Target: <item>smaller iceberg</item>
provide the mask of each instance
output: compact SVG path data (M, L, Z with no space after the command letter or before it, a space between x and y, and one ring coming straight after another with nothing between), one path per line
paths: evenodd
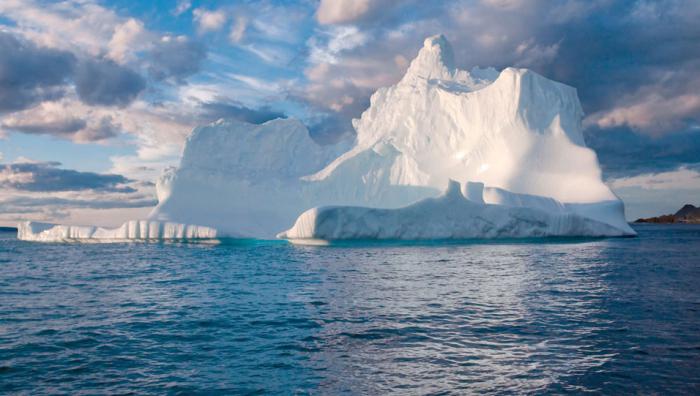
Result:
M136 240L151 241L216 241L220 236L214 228L209 227L176 223L142 220L131 220L116 228L107 228L92 226L59 225L55 224L26 221L18 224L18 238L22 240L41 242L109 242L132 241Z
M635 232L627 227L621 229L573 212L564 204L550 198L513 193L498 189L486 189L482 183L466 183L464 194L458 182L450 180L446 191L439 197L425 199L405 207L393 209L384 209L349 206L332 206L318 207L305 211L297 220L292 228L279 234L278 238L287 239L296 243L313 243L319 240L418 240L469 239L584 236L593 237L616 236L632 236ZM483 197L487 192L492 195L496 193L509 204L486 204Z

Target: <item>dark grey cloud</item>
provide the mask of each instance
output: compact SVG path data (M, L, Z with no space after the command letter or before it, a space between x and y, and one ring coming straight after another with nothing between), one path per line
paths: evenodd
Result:
M149 72L154 79L159 80L164 80L171 79L178 83L183 83L185 78L196 73L200 70L202 63L206 57L206 49L203 44L189 39L182 36L177 37L167 36L157 42L149 55Z
M55 197L40 197L33 195L18 195L6 198L0 200L0 221L7 222L23 221L32 217L44 220L55 221L69 217L72 209L117 209L154 207L157 203L155 199L139 194L131 194L126 197L120 197L120 199L106 198L102 195L87 199L71 199Z
M67 87L73 79L80 99L87 104L126 106L146 87L146 82L137 72L107 59L96 59L88 58L80 61L70 52L40 47L6 32L0 32L0 112L10 112L26 109L42 101L59 99L64 96ZM193 66L180 64L173 57L169 58L165 57L162 62L171 62L168 71L174 76L181 76L193 70ZM191 57L196 50L185 50L185 57Z
M38 112L32 112L22 117L11 117L0 124L3 129L29 134L42 135L49 135L72 140L78 142L93 142L102 141L117 136L121 131L121 126L113 121L112 116L104 116L100 118L87 120L83 118L71 116L64 118L42 118L42 114Z
M107 59L87 59L79 63L76 69L74 80L79 98L85 103L92 105L116 106L123 107L131 103L146 86L146 81L140 74L126 67Z
M327 113L306 122L310 137L320 144L332 144L337 142L342 136L355 133L350 119L341 115L332 113Z
M257 109L253 109L236 102L226 101L220 101L218 102L208 102L202 103L200 107L201 111L201 117L203 121L208 122L214 121L221 118L228 119L234 119L251 123L258 124L277 118L287 118L283 112L275 110L268 106L263 106Z
M113 121L112 117L108 116L103 116L94 125L90 125L86 128L82 129L82 134L76 137L85 141L100 141L114 137L116 137L121 131L121 126Z
M640 114L630 114L632 127L650 134L676 131L685 127L700 115L700 107L682 109L691 98L686 94L696 94L700 88L700 79L696 72L700 66L700 28L697 19L700 15L700 1L661 1L652 2L631 2L621 1L607 2L580 18L573 18L565 24L544 25L536 36L539 41L546 42L562 41L558 53L548 64L534 68L538 72L573 86L577 87L584 109L588 114L648 103L648 111L652 111L658 104L678 98L677 108L655 116L666 119L662 122L634 122L636 118L642 118Z
M674 133L670 133L658 136L652 136L636 133L627 126L603 130L598 128L589 128L585 134L587 144L596 151L606 179L630 176L647 173L654 173L674 170L681 166L690 164L692 168L700 162L700 131L695 129Z
M9 33L0 31L0 113L21 110L32 106L41 101L60 98L64 95L67 83L73 72L76 59L71 53L57 50L39 47L31 43L17 38Z
M5 128L24 133L31 134L44 134L64 136L70 136L74 134L87 126L87 122L83 118L69 117L64 119L41 121L43 120L30 120L29 122L15 123L9 123L1 125Z
M73 208L96 209L137 208L154 206L158 203L156 199L141 196L130 200L115 200L93 199L86 200L80 199L69 199L54 197L35 197L21 196L7 199L0 201L0 209L5 209L1 211L16 213L35 213L37 208L48 208L56 209Z
M90 190L119 193L133 193L137 190L124 184L131 182L131 180L121 175L109 174L101 174L90 172L84 172L68 169L59 168L60 162L29 162L0 165L0 187L31 192L50 192Z

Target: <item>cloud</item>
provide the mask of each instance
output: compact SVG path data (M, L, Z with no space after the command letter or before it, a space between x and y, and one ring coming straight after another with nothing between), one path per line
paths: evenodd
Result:
M246 31L248 23L248 18L242 15L238 15L235 19L230 31L229 38L232 43L240 43L242 40Z
M637 133L628 127L621 127L609 129L601 129L597 127L592 127L585 131L585 138L587 145L596 151L606 178L616 178L627 177L647 173L670 171L686 164L692 164L700 161L700 130L691 129L686 131L653 136Z
M172 79L177 82L182 83L185 78L196 73L200 70L202 63L206 57L206 50L203 44L191 40L185 36L174 36L166 35L154 46L149 55L150 61L149 72L155 79L159 80Z
M536 44L532 38L519 44L516 48L516 53L519 59L515 62L515 66L532 68L541 65L546 65L555 60L559 50L560 43L556 43L549 45Z
M316 12L316 18L319 23L324 25L331 24L341 24L355 22L364 18L370 15L384 4L389 3L389 1L377 0L321 0L318 8Z
M609 128L621 126L627 126L653 134L657 134L682 129L686 126L689 120L700 123L700 93L682 93L672 97L666 97L656 91L643 96L634 96L609 110L600 111L588 117L585 122L594 124L602 128Z
M120 65L109 59L95 60L91 59L81 62L77 68L75 78L76 90L80 99L87 104L123 107L131 103L146 86L145 80L136 72L126 67Z
M22 162L18 163L7 164L0 166L0 187L29 192L49 192L90 190L119 193L132 193L136 191L133 187L124 185L132 181L123 176L111 174L101 174L90 172L82 172L74 170L58 168L60 162Z
M610 180L609 183L613 189L625 202L626 217L631 220L665 214L674 213L687 203L696 205L700 204L700 171L700 163L693 166L683 166L669 171L648 173L630 177L626 177Z
M87 123L84 119L71 117L66 118L44 119L45 120L29 119L11 118L3 122L2 127L8 129L24 133L33 134L66 135L72 135L78 131L86 127Z
M519 8L523 6L526 1L524 0L482 0L481 2L486 5L491 7L510 10L514 10Z
M257 109L253 109L246 107L239 103L228 101L220 101L218 102L206 102L201 104L202 113L201 118L207 122L215 121L222 118L226 119L229 118L256 124L260 124L273 119L280 118L286 118L286 115L282 112L274 110L268 106L264 106Z
M130 208L151 207L157 205L157 200L150 198L144 198L136 200L127 200L81 199L70 199L54 197L33 197L22 196L11 199L0 200L0 208L7 208L7 206L13 206L33 212L33 209L39 207L83 208L102 209L125 208ZM10 211L19 212L18 208Z
M7 18L16 22L15 30L26 38L43 46L68 50L82 49L91 54L96 55L102 51L114 31L114 27L119 23L117 15L105 8L86 2L82 4L71 1L61 2L39 2L32 0L5 0L0 3L0 14Z
M115 137L124 130L119 123L115 121L114 115L107 111L101 111L93 109L76 100L64 99L59 101L45 102L27 110L10 114L0 120L0 131L9 131L40 135L48 135L63 139L71 140L77 143L100 142Z
M193 10L193 19L197 24L199 33L203 33L220 30L226 22L228 18L227 14L223 9L215 10L208 10L204 8L198 8Z
M625 177L611 180L610 185L615 188L637 187L648 190L668 190L691 189L695 190L700 189L700 172L696 169L691 169L685 166L682 166L675 170L664 172L643 174L631 177Z
M178 0L176 7L173 11L174 16L178 16L189 10L191 8L192 4L190 0Z
M130 17L127 21L115 27L114 33L108 44L109 51L107 57L118 63L123 64L135 59L134 49L143 47L144 43L149 41L149 35L142 22Z
M360 47L369 41L369 35L354 26L339 26L330 28L324 32L323 36L311 38L309 42L310 49L309 60L313 63L327 62L328 63L338 63L340 55L344 52Z
M309 134L315 141L321 144L331 144L335 143L344 137L350 136L354 136L354 131L351 122L348 118L336 113L322 113L306 121Z
M65 94L66 86L75 66L76 58L69 52L40 47L24 40L19 39L11 34L0 31L0 113L21 110L32 106L41 101L59 98Z
M152 197L137 193L131 194L112 194L101 192L97 194L81 192L79 196L74 196L69 193L46 193L23 193L10 196L0 196L0 224L13 224L24 220L51 221L71 224L91 224L100 223L105 226L118 226L126 219L145 218L150 210L158 202Z

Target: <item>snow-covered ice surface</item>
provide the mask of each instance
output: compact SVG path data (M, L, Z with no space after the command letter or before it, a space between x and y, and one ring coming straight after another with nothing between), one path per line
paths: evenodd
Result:
M117 228L107 228L91 226L81 226L63 225L35 222L21 222L18 226L18 239L43 242L70 242L74 241L89 242L119 242L133 240L178 241L210 241L217 240L217 230L209 227L172 223L166 223L155 221L134 220L126 222Z
M275 234L291 225L299 214L311 207L325 202L317 199L317 191L311 189L310 183L301 181L301 177L316 172L348 148L350 144L344 141L332 146L321 146L312 140L305 126L296 119L276 119L260 125L255 125L233 120L217 122L211 125L196 128L188 138L179 168L167 170L156 183L159 203L151 215L151 219L189 224L201 224L213 227L226 235L242 235L260 238L274 238Z
M313 141L304 125L294 119L279 119L256 125L235 121L221 121L195 129L187 141L179 167L166 170L157 183L158 203L149 220L182 224L196 224L214 229L219 236L271 238L294 224L290 230L279 235L284 238L393 238L416 239L520 237L565 235L572 236L608 236L635 235L624 219L624 205L603 182L596 154L584 144L581 123L583 114L575 89L524 69L507 68L500 72L492 68L467 71L455 68L451 47L442 35L426 38L424 45L398 84L378 90L371 98L371 105L353 124L357 134L352 143L348 138L333 146L322 146ZM448 194L437 199L449 183ZM462 193L450 180L464 186Z

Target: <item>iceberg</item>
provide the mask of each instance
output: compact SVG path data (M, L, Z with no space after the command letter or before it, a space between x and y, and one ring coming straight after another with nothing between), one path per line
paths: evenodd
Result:
M398 83L374 92L368 109L353 124L356 134L329 146L316 143L300 120L279 119L256 125L227 119L194 129L186 141L179 167L166 169L156 184L158 204L145 222L174 223L208 234L210 229L219 237L304 240L375 238L422 239L560 236L625 236L636 235L624 218L624 204L603 181L596 153L585 145L581 122L583 114L575 89L525 69L507 68L499 72L492 68L461 70L455 66L451 47L443 35L429 37ZM63 239L67 230L51 232L19 232L22 239L49 240L55 235ZM95 235L96 231L69 231L78 236ZM122 235L141 239L143 233Z
M172 223L166 223L155 221L133 220L126 222L117 228L108 228L88 226L59 225L50 223L32 222L21 222L18 226L18 238L24 240L47 242L73 242L77 241L86 242L120 242L134 240L173 241L218 241L217 230L209 227Z

